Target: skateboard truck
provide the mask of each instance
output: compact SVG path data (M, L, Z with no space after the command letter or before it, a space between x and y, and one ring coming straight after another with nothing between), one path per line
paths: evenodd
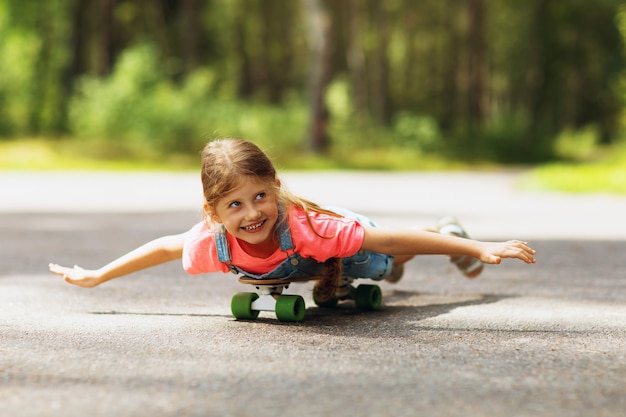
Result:
M241 292L234 295L231 301L231 312L236 319L251 320L256 319L261 311L270 311L275 313L278 320L286 322L298 322L303 321L306 307L304 299L299 295L291 295L283 294L283 290L288 288L292 282L300 282L320 279L317 277L309 277L293 279L278 279L260 280L241 277L238 282L254 286L259 292ZM318 303L314 296L314 301L321 307L335 307L339 300L353 299L358 308L374 310L379 309L382 301L382 293L378 285L360 285L356 287L351 285L352 279L344 279L336 297L323 303Z

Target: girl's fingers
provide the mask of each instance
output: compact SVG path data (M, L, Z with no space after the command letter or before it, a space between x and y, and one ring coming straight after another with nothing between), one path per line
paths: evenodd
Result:
M56 274L63 275L64 273L64 268L57 264L50 263L49 266L49 270L54 273Z
M530 264L532 263L536 263L534 256L537 252L528 246L527 242L515 240L511 240L513 241L506 242L503 248L504 250L504 257L516 258Z

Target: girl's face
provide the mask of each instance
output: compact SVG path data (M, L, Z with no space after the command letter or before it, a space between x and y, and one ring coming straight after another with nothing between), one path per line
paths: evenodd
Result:
M222 223L228 232L243 244L244 249L250 249L250 245L259 245L269 250L276 247L276 242L274 238L274 227L278 219L278 209L277 198L274 185L255 177L243 178L240 185L217 202L211 214L211 218L215 221Z

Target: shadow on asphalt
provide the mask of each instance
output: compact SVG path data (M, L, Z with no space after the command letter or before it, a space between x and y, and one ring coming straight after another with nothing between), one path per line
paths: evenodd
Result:
M87 313L97 315L119 315L142 316L170 316L177 317L175 316L186 317L212 317L233 318L233 315L215 314L210 314L188 313L170 313L148 312L141 312L119 311L93 311Z
M477 295L473 294L469 300L434 303L419 305L410 305L409 302L419 296L426 296L431 295L422 292L396 291L385 294L385 300L388 304L383 303L381 310L372 311L355 308L353 302L346 302L333 309L313 307L307 309L307 314L304 321L299 325L309 328L314 331L322 331L335 334L335 331L327 331L332 328L340 328L343 335L357 336L378 337L383 333L388 333L388 327L394 327L396 333L404 324L411 323L411 328L415 329L415 323L424 320L446 314L458 308L496 303L501 300L515 297L510 295L484 294Z
M332 333L340 332L344 335L378 337L380 332L372 331L378 328L381 329L387 326L402 327L402 323L410 322L414 328L414 323L420 321L446 314L458 308L479 305L492 304L504 299L516 297L509 295L484 294L480 295L472 294L469 300L418 305L409 305L410 301L420 296L435 296L441 299L441 295L418 292L396 290L385 294L385 299L390 305L383 304L380 310L373 311L355 308L353 301L346 301L333 308L322 308L315 306L307 307L304 321L297 323L282 322L276 319L272 313L264 313L255 320L235 320L232 315L218 314L142 312L120 311L93 311L88 314L103 315L162 316L225 318L237 321L244 325L248 322L259 325L297 327L301 329L307 329L315 332Z

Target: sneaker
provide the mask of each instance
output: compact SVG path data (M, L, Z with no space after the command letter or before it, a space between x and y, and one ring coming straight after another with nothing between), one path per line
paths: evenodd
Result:
M460 271L468 278L476 278L482 271L484 266L483 262L476 258L466 255L461 255L463 256L450 257L450 261L455 264ZM468 234L454 217L446 217L439 220L437 227L439 233L465 238L469 238Z
M318 280L315 283L313 291L313 298L317 304L326 303L335 297L335 294L342 278L342 264L341 259L333 258L325 262L325 266L324 275Z
M402 264L398 265L393 265L391 270L390 275L384 278L386 282L392 283L394 284L398 282L402 277L404 273L404 266L405 265Z

